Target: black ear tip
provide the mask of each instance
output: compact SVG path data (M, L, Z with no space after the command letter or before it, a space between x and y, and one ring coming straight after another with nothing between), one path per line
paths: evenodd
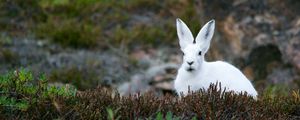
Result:
M212 23L215 23L215 20L213 19L209 21L210 25Z
M183 21L179 18L176 18L177 23L178 22L179 22Z

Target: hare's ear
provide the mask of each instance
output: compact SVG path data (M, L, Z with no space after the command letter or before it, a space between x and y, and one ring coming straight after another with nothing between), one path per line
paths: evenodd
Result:
M194 38L191 32L187 26L183 21L178 18L176 19L177 33L179 40L179 44L182 50L183 49L189 44L192 44L194 40Z
M215 24L215 20L212 20L210 21L204 25L198 34L196 38L196 43L199 44L204 54L205 53L208 51L210 44L210 42L213 36L214 32Z

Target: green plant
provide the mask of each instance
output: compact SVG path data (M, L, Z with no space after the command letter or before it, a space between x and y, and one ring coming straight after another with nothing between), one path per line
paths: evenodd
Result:
M70 67L72 68L66 68L55 70L53 70L49 76L49 81L54 82L59 82L71 84L73 85L80 90L88 89L93 88L94 88L101 82L98 78L98 74L97 74L91 70L83 69L79 69L75 67Z
M7 49L3 48L5 49L0 49L0 61L3 61L3 63L8 63L14 66L19 64L19 55L16 53L8 49Z
M87 24L83 24L73 19L71 20L65 20L62 22L49 19L49 21L48 22L44 24L40 24L37 28L36 32L37 36L44 38L50 37L48 38L54 42L59 43L63 46L65 47L70 46L76 48L84 47L85 48L94 47L97 43L98 38L100 33L101 33L100 29L92 27L92 25Z
M287 85L277 84L273 84L275 85L270 85L266 87L264 91L262 96L267 97L272 99L273 98L277 98L281 96L287 96L291 91Z
M5 75L1 75L0 78L0 95L1 93L0 101L0 105L3 111L1 111L2 114L7 112L11 114L18 111L26 111L31 107L38 104L44 100L49 99L50 99L57 96L68 97L74 97L76 93L76 89L74 88L66 87L64 86L60 88L52 87L48 87L47 82L45 75L41 75L38 79L34 79L34 77L32 73L31 72L24 69L20 69L13 72L11 72Z
M57 6L70 4L70 0L40 0L39 3L40 6L45 7L50 7L51 6L52 7Z
M121 109L112 110L114 109L108 108L106 110L108 114L108 118L106 119L111 120L118 120L122 117L120 116L116 116L117 112Z
M27 101L23 100L21 100L17 101L17 100L13 98L9 98L5 96L1 96L0 99L0 105L11 109L17 109L23 111L27 110L29 107L29 103Z
M12 38L9 36L4 34L0 34L0 46L6 44L11 44L12 42Z
M161 112L158 112L156 116L156 120L163 120L163 116Z
M168 111L166 115L165 116L164 118L163 115L161 112L158 112L156 116L156 120L165 120L163 119L168 120L178 120L181 118L174 116L172 112Z
M173 116L172 112L168 112L167 111L166 120L173 120Z

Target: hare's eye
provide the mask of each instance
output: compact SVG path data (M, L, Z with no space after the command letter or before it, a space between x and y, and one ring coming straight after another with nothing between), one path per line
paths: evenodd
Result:
M185 55L184 52L182 52L183 56Z
M201 50L198 54L199 55L203 54L202 53Z

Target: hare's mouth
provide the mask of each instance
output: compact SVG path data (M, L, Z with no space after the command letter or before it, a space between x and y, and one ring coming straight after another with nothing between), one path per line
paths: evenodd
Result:
M195 70L195 69L191 67L190 67L186 69L188 70L186 71L191 72Z

